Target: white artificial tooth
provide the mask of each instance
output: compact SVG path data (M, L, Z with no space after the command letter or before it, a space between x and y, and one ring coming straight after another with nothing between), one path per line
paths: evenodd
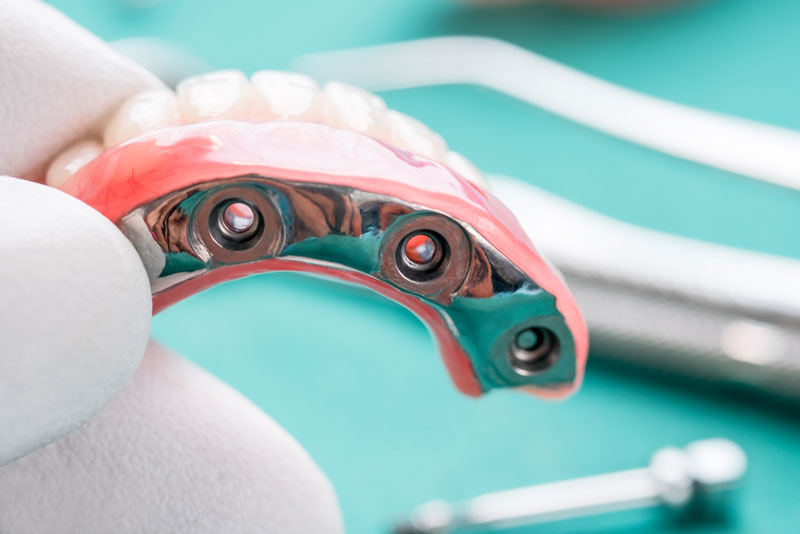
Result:
M407 115L390 109L387 114L387 132L384 139L389 143L413 153L439 161L447 151L447 146L443 138L431 130L421 122Z
M90 139L81 141L70 147L57 156L49 165L46 175L46 184L54 187L58 187L85 165L103 152L104 148L97 140Z
M105 146L110 147L131 139L143 133L161 128L178 125L181 121L175 94L171 90L165 89L142 92L130 98L123 103L106 126L103 138Z
M257 101L256 110L257 118L264 120L281 119L304 120L309 121L319 119L319 107L318 103L319 87L315 80L305 75L290 72L265 70L254 73L251 78Z
M223 70L191 77L180 82L177 87L177 96L178 104L184 123L189 123L218 118L239 119L249 119L251 115L251 108L253 100L253 90L247 78L242 72L233 70Z
M464 178L472 182L485 188L487 185L482 173L479 169L462 155L453 151L448 151L443 161L445 164Z
M332 126L362 133L380 138L384 137L386 129L386 116L387 108L385 103L380 97L362 89L346 84L335 82L329 82L324 87L322 93L322 116L325 123Z

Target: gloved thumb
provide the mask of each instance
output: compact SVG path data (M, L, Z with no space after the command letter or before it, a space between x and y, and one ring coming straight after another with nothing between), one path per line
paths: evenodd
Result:
M152 302L149 280L138 254L120 230L98 212L63 192L40 184L8 177L0 177L0 257L3 263L0 272L0 340L0 466L71 431L94 415L127 384L142 358L149 334Z

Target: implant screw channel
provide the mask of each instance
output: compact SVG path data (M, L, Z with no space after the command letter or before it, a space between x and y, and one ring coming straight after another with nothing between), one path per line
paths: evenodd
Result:
M223 221L228 230L236 234L241 234L249 231L254 226L256 217L253 208L242 202L235 202L228 205L223 212Z

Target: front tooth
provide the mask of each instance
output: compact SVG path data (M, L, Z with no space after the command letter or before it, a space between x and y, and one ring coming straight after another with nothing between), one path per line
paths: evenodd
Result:
M445 164L464 178L483 187L487 186L485 179L479 169L462 155L453 151L449 151L445 156L444 161Z
M387 106L381 98L360 88L337 82L329 82L324 87L322 93L322 118L329 125L378 137L382 137L386 129L386 120Z
M315 80L305 75L290 72L265 70L254 73L251 79L258 101L256 105L258 118L263 120L280 119L307 120L307 121L319 119L319 109L318 102L319 86Z
M164 89L145 92L134 96L127 100L116 112L106 127L103 138L104 144L108 147L121 143L148 131L180 124L181 120L175 95L171 90Z
M251 114L251 105L253 98L253 90L247 78L242 72L233 70L224 70L191 77L180 82L177 87L177 98L180 111L184 122L189 123L218 118L241 119L249 119Z
M386 141L398 147L419 155L439 161L447 151L447 146L443 138L431 130L421 122L407 115L390 109L387 115L387 133L385 137Z
M49 166L46 175L46 184L57 188L82 167L102 153L104 148L97 140L83 140L70 147L56 157Z

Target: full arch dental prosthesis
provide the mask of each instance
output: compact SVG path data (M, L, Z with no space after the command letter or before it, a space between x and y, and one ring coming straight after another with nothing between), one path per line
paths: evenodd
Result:
M92 206L123 230L139 253L150 278L155 312L189 295L220 282L260 272L283 270L316 273L363 285L410 308L431 328L455 385L465 394L476 396L495 388L521 387L544 397L564 397L580 385L588 346L584 323L562 280L537 253L509 210L486 190L481 173L463 157L448 149L442 138L417 121L387 108L379 97L347 84L328 83L321 89L307 76L273 71L257 72L250 81L238 71L222 71L186 79L176 89L149 91L129 98L107 122L101 139L86 139L60 153L49 166L46 181Z

